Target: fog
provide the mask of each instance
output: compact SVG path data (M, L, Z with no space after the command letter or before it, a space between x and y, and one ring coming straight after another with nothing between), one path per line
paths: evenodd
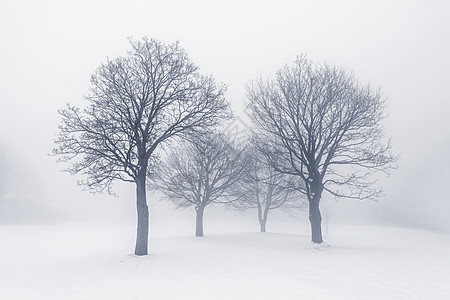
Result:
M83 95L88 93L90 76L107 57L113 58L126 53L128 46L127 38L147 36L169 42L178 41L204 74L213 74L217 80L228 85L227 98L232 104L236 115L248 123L244 111L245 83L258 76L271 77L276 70L294 61L296 55L304 53L313 60L337 65L353 72L360 81L382 89L387 100L387 118L384 123L387 135L392 137L393 150L400 155L399 168L388 177L380 176L380 183L385 187L385 196L375 201L336 200L330 197L324 199L322 208L327 211L330 223L374 223L386 225L411 226L450 231L450 206L447 185L450 181L450 135L448 114L450 103L447 88L450 81L450 20L448 16L450 5L448 1L253 1L125 1L4 1L0 5L0 181L0 223L44 223L68 220L106 220L116 222L128 222L135 219L135 198L133 186L119 183L115 186L118 196L94 195L83 191L76 183L81 177L59 172L65 167L50 156L60 119L56 111L68 103L84 107ZM183 214L158 201L159 195L150 193L151 218L178 217ZM233 215L215 208L215 215Z

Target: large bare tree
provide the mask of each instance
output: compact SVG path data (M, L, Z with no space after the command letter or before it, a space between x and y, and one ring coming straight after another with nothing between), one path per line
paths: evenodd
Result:
M333 66L325 65L315 65L304 56L299 56L292 66L287 66L278 71L274 80L258 80L247 86L247 95L249 102L249 107L256 134L260 142L258 147L277 171L297 176L304 184L302 191L307 197L309 204L309 216L313 243L322 243L321 218L319 206L322 193L326 191L337 197L360 199L373 198L381 195L381 189L375 185L376 179L373 175L378 171L387 172L394 167L396 157L392 155L390 143L384 136L381 123L384 117L384 108L385 102L379 90L374 90L368 85L360 85L352 74Z
M237 200L239 196L235 194L233 187L240 181L244 174L248 160L245 159L245 151L236 147L224 134L214 133L198 137L182 145L183 147L178 148L168 155L167 160L160 166L152 177L156 183L159 190L164 193L165 197L172 202L179 208L184 208L194 206L196 213L196 236L203 236L203 217L206 206L215 203L228 204Z
M82 173L87 178L80 183L90 190L96 192L111 191L111 185L116 179L136 184L137 212L138 219L135 255L147 255L148 249L149 215L146 194L146 180L149 167L157 158L155 154L159 147L173 138L187 133L191 134L217 124L223 118L231 118L231 110L223 95L225 86L216 84L212 77L201 75L186 53L177 43L168 44L152 39L144 38L140 40L130 40L131 48L126 56L108 61L100 66L92 76L90 93L86 98L87 106L81 109L70 105L59 111L63 121L59 128L59 133L53 153L60 156L60 161L71 162L67 170L73 173Z

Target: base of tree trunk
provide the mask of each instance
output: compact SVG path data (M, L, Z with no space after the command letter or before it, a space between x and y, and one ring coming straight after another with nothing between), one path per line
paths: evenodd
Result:
M320 218L319 220L312 218L310 218L311 228L312 238L312 242L315 243L319 244L323 242Z
M323 242L322 236L321 223L322 219L320 211L318 205L313 205L312 207L310 203L309 216L309 218L311 226L312 242L315 243L319 244Z
M266 223L264 222L262 223L260 223L260 232L266 232Z
M144 207L140 208L141 210L139 213L138 225L135 251L135 255L141 256L143 255L147 255L148 253L148 243L149 221L149 216L148 207L145 205Z

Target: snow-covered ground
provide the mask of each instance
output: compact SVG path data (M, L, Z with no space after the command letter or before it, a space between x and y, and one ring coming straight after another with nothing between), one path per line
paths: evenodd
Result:
M308 224L274 221L269 226L273 232L263 234L253 231L258 224L236 220L224 224L222 219L220 224L209 221L205 226L206 237L198 238L191 235L192 228L153 229L150 241L150 255L143 257L132 256L134 242L135 228L131 225L112 225L105 223L69 223L50 225L0 225L0 299L234 299L450 299L450 238L448 234L401 228L348 225L332 225L324 235L327 245L317 246L310 243Z

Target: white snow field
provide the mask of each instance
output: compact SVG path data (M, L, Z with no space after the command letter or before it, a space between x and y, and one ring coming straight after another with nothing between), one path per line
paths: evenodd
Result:
M205 224L205 237L197 238L191 235L193 228L187 226L167 231L152 228L150 240L150 255L142 257L132 256L134 241L135 227L130 225L112 225L105 223L69 223L53 225L0 225L0 299L245 299L450 299L450 238L449 234L402 228L348 225L335 225L330 227L329 234L323 233L327 245L317 246L311 243L307 224L275 222L268 223L271 233L251 232L258 224L231 220L228 224Z

